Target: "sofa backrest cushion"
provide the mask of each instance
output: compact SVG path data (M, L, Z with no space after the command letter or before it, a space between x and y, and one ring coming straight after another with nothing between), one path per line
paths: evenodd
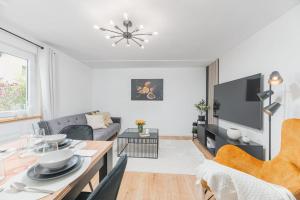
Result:
M86 125L87 123L85 115L85 113L81 114L80 114L68 116L63 117L47 121L43 121L39 122L39 124L40 128L44 128L47 135L52 134L57 134L64 128L70 125Z

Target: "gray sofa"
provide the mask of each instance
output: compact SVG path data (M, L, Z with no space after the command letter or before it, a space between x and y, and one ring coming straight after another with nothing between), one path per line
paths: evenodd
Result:
M87 121L85 116L86 112L81 114L67 116L47 121L41 121L38 123L39 127L44 129L46 135L57 134L65 127L66 127L70 125L87 125ZM121 118L117 117L112 117L113 124L111 124L108 128L102 129L97 129L93 130L94 140L101 140L105 141L110 139L111 138L115 135L117 135L120 130L121 126Z

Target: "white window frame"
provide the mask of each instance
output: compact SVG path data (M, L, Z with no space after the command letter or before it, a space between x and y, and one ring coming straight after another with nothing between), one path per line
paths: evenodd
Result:
M36 62L36 55L30 52L25 51L9 45L0 42L0 52L4 53L24 59L28 60L27 71L27 97L26 108L27 109L22 112L14 111L10 111L6 114L2 113L2 117L5 117L5 115L11 116L11 117L20 115L25 115L29 116L37 114L41 113L40 112L40 100L39 96L40 92L39 87L39 73L37 69ZM0 118L1 116L1 111L0 113Z

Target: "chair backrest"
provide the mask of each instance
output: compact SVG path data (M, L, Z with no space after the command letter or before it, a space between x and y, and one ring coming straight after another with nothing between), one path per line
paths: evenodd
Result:
M70 125L62 129L59 133L60 134L66 134L68 138L76 140L93 140L93 130L91 126L87 125Z
M123 155L125 156L121 156L115 167L112 170L101 182L97 187L91 194L88 199L89 200L116 200L121 183L124 173L127 163L127 155Z
M278 156L279 156L292 163L299 168L300 168L300 159L299 155L300 149L300 119L288 119L283 122L282 129L281 144L281 148L280 152Z

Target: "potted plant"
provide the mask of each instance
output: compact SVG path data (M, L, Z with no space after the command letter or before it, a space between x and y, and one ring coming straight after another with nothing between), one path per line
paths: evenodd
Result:
M202 100L197 104L195 104L195 106L200 113L200 115L198 117L198 121L205 121L205 114L206 112L209 108L209 106L208 106L206 101L204 99L200 99Z
M145 121L140 119L141 120L136 120L136 124L138 128L138 132L141 133L143 133L143 126L147 123Z

